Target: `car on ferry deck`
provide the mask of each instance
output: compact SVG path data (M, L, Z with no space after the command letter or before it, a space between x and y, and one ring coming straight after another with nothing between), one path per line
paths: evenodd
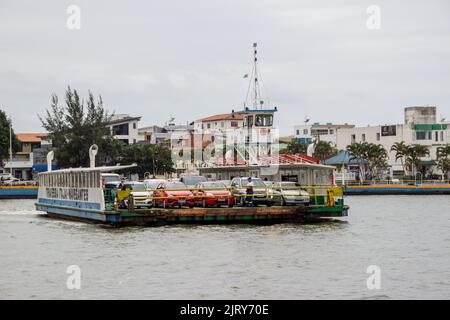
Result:
M161 206L164 208L171 207L183 207L184 205L193 208L195 204L193 194L189 189L183 182L178 182L164 181L158 185L156 189L153 193L154 198L153 203L154 207Z
M106 186L111 189L118 189L118 188L121 183L122 182L119 174L111 173L101 173L102 183Z
M152 196L152 192L147 191L144 183L135 181L126 181L122 182L117 193L117 200L120 207L124 208L128 207L128 203L129 201L130 195L134 197L134 205L137 209L137 207L150 207L153 205Z
M146 187L146 189L153 192L157 187L159 184L164 182L168 180L162 179L146 179L143 181Z
M272 194L273 192L261 179L256 177L252 177L253 185L253 192L252 201L253 205L263 204L269 207L275 204L274 198ZM248 182L248 177L235 177L231 182L232 194L236 199L236 204L243 206L245 205L246 193L246 189Z
M285 181L280 182L276 182L273 186L273 190L274 194L276 194L275 198L276 202L283 206L291 204L296 205L300 204L305 205L309 204L310 200L308 193L305 189L301 188L299 184L295 182Z
M215 206L219 207L225 205L232 207L235 205L235 200L231 193L228 189L226 185L221 182L217 181L198 182L193 193L195 197L195 201L196 205L200 205L203 207L211 206Z

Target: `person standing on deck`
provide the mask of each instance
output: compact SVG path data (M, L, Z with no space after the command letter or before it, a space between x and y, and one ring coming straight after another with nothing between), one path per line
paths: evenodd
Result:
M249 176L248 181L246 188L246 196L245 205L248 206L253 206L253 188L254 184L251 177L250 178Z

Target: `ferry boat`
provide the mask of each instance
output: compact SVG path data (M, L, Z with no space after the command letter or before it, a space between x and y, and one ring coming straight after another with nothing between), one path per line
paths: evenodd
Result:
M157 208L135 209L132 204L127 209L118 209L114 190L105 187L103 183L102 174L133 167L136 164L121 166L95 167L96 146L92 146L90 150L91 164L89 168L72 168L52 171L50 167L48 171L39 174L39 182L38 199L35 205L37 210L46 212L50 217L106 224L116 227L132 225L153 226L168 224L193 223L261 223L300 222L319 220L326 218L344 217L348 215L348 206L344 205L343 198L335 200L330 187L321 187L323 192L313 196L311 203L305 206L277 207L196 208L176 209ZM49 164L54 157L50 152L47 158ZM131 204L135 200L130 198ZM153 195L148 197L154 199Z

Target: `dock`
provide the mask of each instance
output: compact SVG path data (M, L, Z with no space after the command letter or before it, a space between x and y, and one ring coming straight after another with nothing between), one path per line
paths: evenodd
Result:
M414 184L410 185L406 184L374 184L372 185L360 185L346 186L344 189L344 194L347 195L450 195L450 184Z
M0 199L36 199L38 194L38 186L0 186Z

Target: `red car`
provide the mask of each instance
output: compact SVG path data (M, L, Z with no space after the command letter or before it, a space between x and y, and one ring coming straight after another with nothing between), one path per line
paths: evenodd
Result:
M181 208L183 206L187 206L193 208L195 204L192 192L188 188L184 183L180 182L168 182L166 181L159 184L156 189L153 193L153 197L158 198L153 200L154 207L161 206L164 208L169 207L173 207L177 206Z
M195 187L194 195L195 197L195 204L200 205L204 207L211 206L215 206L219 207L223 205L227 205L232 208L235 204L235 200L228 189L224 183L220 182L199 182Z

